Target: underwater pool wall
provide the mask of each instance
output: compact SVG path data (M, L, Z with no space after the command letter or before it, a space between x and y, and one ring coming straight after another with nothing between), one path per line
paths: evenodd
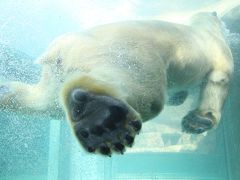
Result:
M231 179L236 180L240 179L240 97L240 65L239 61L238 63L238 67L236 75L233 81L237 84L233 85L235 86L232 90L230 98L228 103L230 104L229 111L227 114L227 123L225 123L226 137L225 136L227 148L227 152L229 163L229 172ZM239 56L240 58L240 54L239 52Z
M224 116L225 121L224 122L224 127L226 147L227 152L228 166L229 175L230 179L236 180L240 179L240 97L240 41L240 6L237 6L230 11L222 18L225 24L228 28L230 32L230 45L234 60L234 74L233 79L231 84L230 95L227 101Z
M235 59L235 70L233 79L232 83L232 87L230 91L230 96L226 104L226 107L224 115L224 126L225 138L227 154L228 162L229 173L230 179L236 180L240 179L240 97L240 44L238 40L238 43L233 46L232 48L234 48L233 54ZM239 41L240 39L240 35L238 35Z

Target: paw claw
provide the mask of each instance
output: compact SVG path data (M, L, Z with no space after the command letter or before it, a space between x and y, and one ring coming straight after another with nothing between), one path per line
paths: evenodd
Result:
M103 146L100 146L100 152L104 155L111 155L111 151L109 147L105 145L101 145Z
M139 132L140 131L142 127L142 123L141 122L137 120L138 121L131 121L130 124L136 132Z
M80 103L86 102L88 98L88 95L86 91L79 89L75 89L74 91L73 89L71 96L72 94L72 100L77 103L79 104Z
M131 146L133 144L134 140L135 139L131 136L127 134L125 137L125 139L127 143L127 145Z
M87 150L88 152L92 153L96 151L97 150L93 147L88 147Z
M124 151L124 145L121 143L116 143L115 142L114 147L116 151L121 153L122 155Z

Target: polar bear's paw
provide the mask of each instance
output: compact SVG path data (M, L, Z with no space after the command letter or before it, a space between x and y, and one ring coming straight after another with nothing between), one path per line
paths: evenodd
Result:
M200 134L206 131L212 129L215 124L216 121L214 116L212 112L208 112L203 115L197 111L191 111L183 118L182 123L182 129L184 132L196 134Z
M97 152L101 153L101 154L110 156L114 152L123 153L126 146L131 147L134 141L135 136L140 130L142 125L140 120L133 119L129 114L129 108L121 101L111 97L103 95L98 95L85 91L81 89L74 89L70 94L68 110L70 115L70 120L73 126L73 130L76 136L80 142L87 151L92 153Z

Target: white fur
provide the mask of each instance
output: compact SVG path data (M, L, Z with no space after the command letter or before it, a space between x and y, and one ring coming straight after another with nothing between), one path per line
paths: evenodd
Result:
M126 103L144 121L150 120L157 115L163 108L167 91L173 91L186 90L191 87L206 82L202 87L197 110L203 115L208 112L212 113L216 119L216 124L220 121L222 107L227 94L229 83L233 69L232 55L223 35L221 23L218 18L210 13L200 13L193 16L190 26L169 23L161 21L138 21L118 23L100 26L81 33L63 35L55 40L38 60L43 67L43 71L41 81L37 84L32 86L16 82L11 82L3 86L8 86L12 90L4 95L0 100L0 107L22 112L35 113L47 113L58 118L63 111L67 111L65 100L68 93L74 88L79 87L95 93L105 94L119 99Z

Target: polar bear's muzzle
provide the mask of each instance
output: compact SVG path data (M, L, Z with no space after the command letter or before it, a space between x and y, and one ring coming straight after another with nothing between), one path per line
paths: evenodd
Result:
M140 120L133 119L132 112L123 102L119 100L109 96L103 95L99 95L80 89L73 89L69 95L67 109L72 126L75 134L77 138L83 146L88 152L99 152L104 155L111 155L112 151L123 153L125 149L125 146L132 146L135 136L140 130L142 125Z

